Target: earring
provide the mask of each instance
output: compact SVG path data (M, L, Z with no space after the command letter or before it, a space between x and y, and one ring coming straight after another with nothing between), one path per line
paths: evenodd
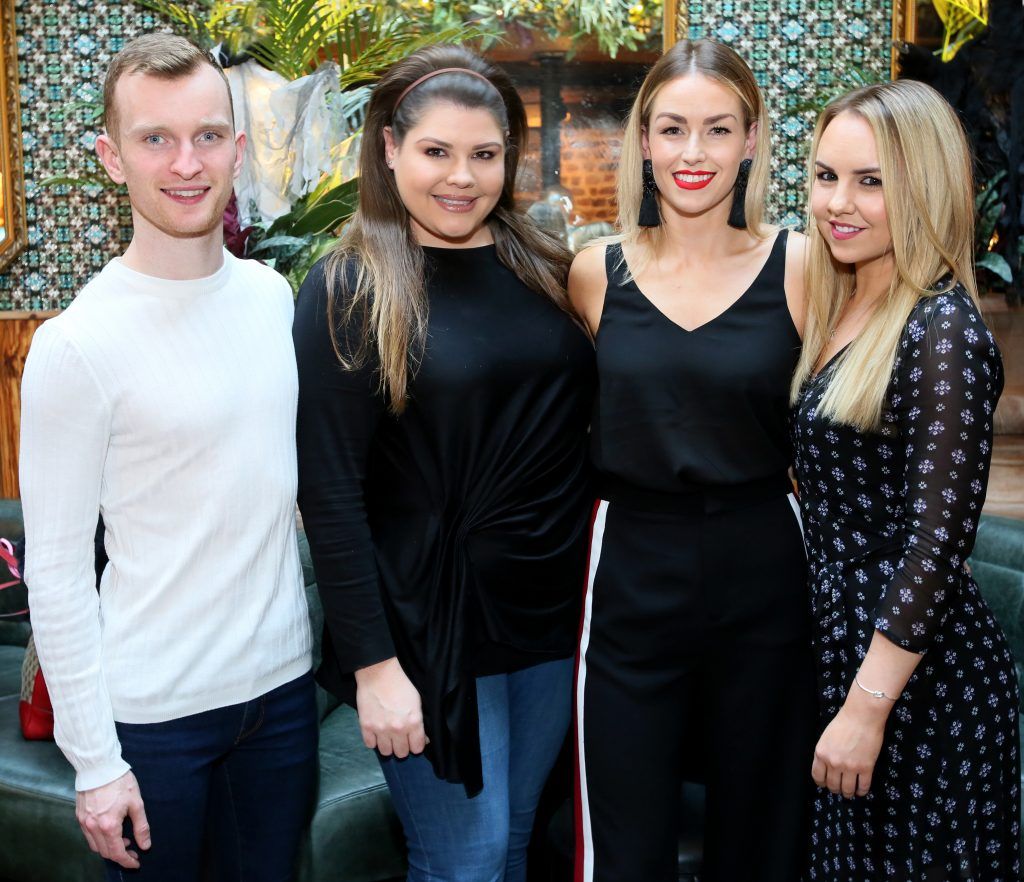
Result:
M642 198L639 212L638 225L642 227L656 227L661 225L660 213L657 200L657 186L654 178L652 160L644 159L642 166Z
M746 158L741 161L734 188L728 223L732 228L743 229L747 226L745 211L745 200L749 174L752 164L752 159Z

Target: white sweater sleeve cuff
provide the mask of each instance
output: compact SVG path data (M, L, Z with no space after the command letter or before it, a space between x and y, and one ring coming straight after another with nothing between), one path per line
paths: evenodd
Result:
M115 760L111 760L100 765L79 770L76 775L75 787L76 791L82 791L94 789L115 781L131 769L130 765L119 757Z

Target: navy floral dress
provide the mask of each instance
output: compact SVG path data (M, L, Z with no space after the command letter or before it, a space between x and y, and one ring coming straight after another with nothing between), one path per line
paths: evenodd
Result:
M851 800L818 789L812 811L809 879L825 882L919 882L1016 882L1020 878L1018 716L1017 680L1007 642L963 564L971 553L985 495L991 452L994 410L1003 384L1001 358L995 342L967 293L957 285L920 301L912 311L899 346L880 433L864 433L819 417L816 412L836 358L805 385L793 416L795 456L808 551L821 730L837 715L876 628L901 647L924 656L890 715L869 795Z

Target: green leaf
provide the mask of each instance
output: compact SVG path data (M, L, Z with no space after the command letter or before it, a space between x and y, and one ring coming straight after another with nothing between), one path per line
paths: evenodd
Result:
M985 252L976 262L976 267L986 269L993 273L1008 283L1012 282L1013 278L1013 274L1010 266L1003 256L995 252Z
M864 86L887 81L888 77L871 69L854 66L846 67L830 87L817 91L811 98L798 103L788 111L795 114L811 112L820 113L829 103L852 90Z
M93 186L107 189L113 182L104 174L82 174L75 176L50 176L40 180L39 185L45 187L65 186L78 187Z
M307 247L310 242L310 237L280 235L263 239L251 249L247 249L247 256L256 256L277 250L289 253Z
M167 0L138 0L138 5L155 12L167 19L179 25L186 31L186 35L191 37L205 48L210 48L214 42L205 22L189 8ZM194 6L209 9L216 4L199 1Z
M294 234L326 234L335 231L354 214L357 204L357 196L353 194L349 197L342 196L323 200L316 205L309 208L293 225L292 230Z

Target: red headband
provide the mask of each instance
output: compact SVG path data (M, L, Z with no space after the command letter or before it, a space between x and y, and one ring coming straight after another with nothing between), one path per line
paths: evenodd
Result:
M394 113L408 94L415 88L424 82L436 76L447 73L460 73L469 75L478 78L489 85L498 92L497 87L485 76L474 70L468 68L456 67L450 67L432 71L420 77L405 88L396 101L392 112Z

